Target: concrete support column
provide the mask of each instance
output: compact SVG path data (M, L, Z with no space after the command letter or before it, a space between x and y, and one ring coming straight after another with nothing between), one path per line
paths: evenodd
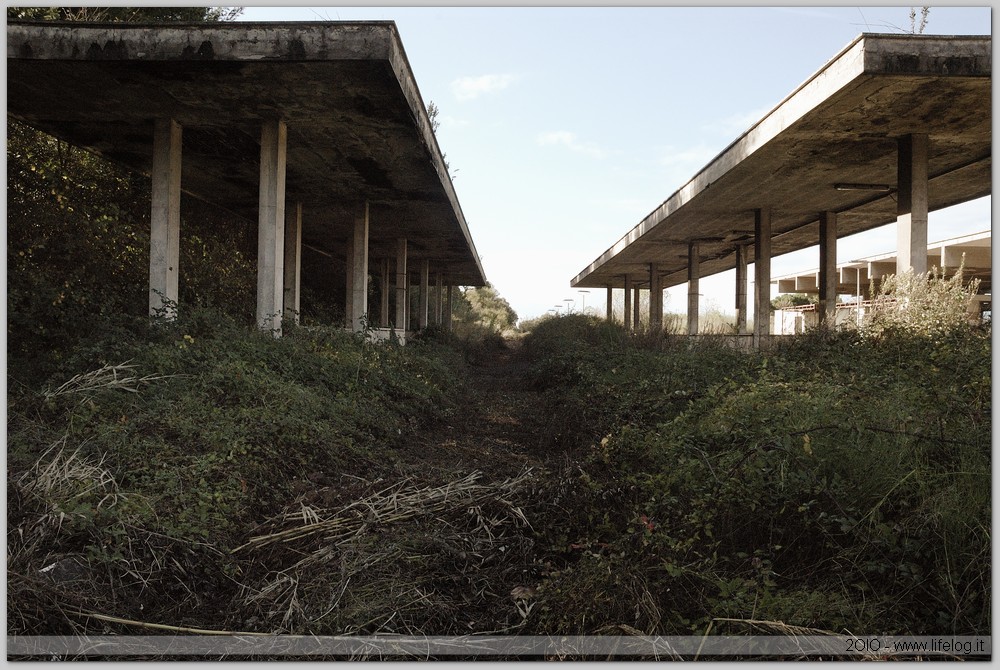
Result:
M284 320L299 324L301 275L301 240L302 204L298 202L294 208L289 208L286 214L284 236L283 292L283 304Z
M614 321L613 302L613 289L611 285L608 285L606 290L607 294L606 299L606 319L609 323Z
M395 328L404 333L408 328L407 318L408 297L407 290L407 242L406 238L397 238L397 245L396 268L396 280L395 284L396 292L396 303Z
M769 334L771 309L770 301L771 259L771 212L769 208L754 210L754 243L755 289L754 345L759 347L762 342L766 341Z
M662 320L663 308L663 293L662 280L657 263L650 263L650 267L649 324L650 332L658 334L662 332L663 326Z
M285 187L287 128L282 120L263 121L261 134L258 243L257 324L262 330L269 330L278 338L281 334L281 323L283 308Z
M381 261L380 304L380 314L379 327L386 328L390 327L389 314L390 289L389 284L389 259L384 257Z
M747 298L748 264L747 245L743 244L739 244L736 248L736 298L735 302L736 312L736 328L739 335L747 335L747 309L748 305Z
M345 244L345 328L351 329L354 322L353 299L354 290L353 287L353 280L354 276L352 271L354 259L354 238L353 231L348 235Z
M424 329L428 327L429 307L429 260L425 259L421 261L420 278L421 285L420 292L419 328Z
M631 330L631 304L630 277L627 273L624 276L624 302L623 325L626 331Z
M927 134L912 134L898 140L897 187L897 262L896 273L901 274L911 269L916 273L925 274L927 270L928 216L928 165L929 139Z
M439 326L443 325L443 277L440 272L436 274L435 316L435 324Z
M699 291L700 269L699 244L696 240L688 244L688 306L687 310L688 324L688 335L697 335L699 331Z
M453 320L452 316L453 304L453 286L449 284L447 287L446 294L445 320L446 332L451 333Z
M638 284L633 289L634 294L633 301L633 328L634 332L639 332L640 328L640 288Z
M151 202L149 305L150 316L161 313L169 319L176 319L176 305L178 300L180 207L181 193L182 127L171 119L157 119L154 125Z
M351 323L350 328L355 332L363 331L367 321L368 275L369 208L367 201L363 207L361 215L355 218L354 223L352 242L352 258L348 271L351 278Z
M819 271L819 303L818 308L819 324L821 328L833 329L836 324L836 305L838 274L837 267L837 216L835 212L823 212L820 216L819 251L820 262Z

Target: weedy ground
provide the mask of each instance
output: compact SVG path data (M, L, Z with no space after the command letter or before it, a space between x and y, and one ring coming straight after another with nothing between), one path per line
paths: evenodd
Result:
M78 350L36 388L13 379L8 391L8 634L147 633L153 629L314 634L681 634L789 630L911 634L987 634L990 629L990 333L973 328L925 336L813 335L761 352L736 352L719 340L641 339L609 324L574 316L549 320L516 344L491 339L464 345L434 333L405 347L376 346L332 328L297 328L276 340L210 311L196 310L178 321L122 330Z

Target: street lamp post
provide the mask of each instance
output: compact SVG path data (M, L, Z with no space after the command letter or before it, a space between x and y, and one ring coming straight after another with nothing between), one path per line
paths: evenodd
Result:
M570 305L570 303L576 302L572 298L568 298L563 300L563 302L567 303L566 308L566 313L568 314L572 313L572 309Z
M586 295L590 292L587 290L578 290L578 293L581 294L582 309L581 310L585 317L586 315L586 302L585 304Z

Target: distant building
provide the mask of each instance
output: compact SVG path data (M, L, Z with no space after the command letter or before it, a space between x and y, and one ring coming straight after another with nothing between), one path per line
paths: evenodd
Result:
M991 316L991 282L992 270L991 247L991 231L988 230L928 244L927 267L939 269L945 277L950 277L962 266L965 281L980 280L979 292L970 306L970 320L989 320ZM883 277L896 273L896 253L892 252L851 261L837 266L837 299L835 322L839 328L848 323L861 326L872 305L872 286L876 292ZM798 334L819 325L816 303L773 310L770 333L775 334ZM779 294L795 294L818 295L819 269L785 275L772 280Z

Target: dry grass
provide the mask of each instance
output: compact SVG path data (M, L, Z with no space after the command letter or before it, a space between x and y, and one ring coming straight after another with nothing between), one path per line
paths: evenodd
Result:
M479 471L440 485L416 485L409 479L376 490L337 509L322 509L298 499L292 509L265 524L276 530L256 536L234 551L251 554L258 569L242 592L242 603L255 613L251 624L276 632L315 633L357 633L392 632L454 634L506 627L523 619L510 592L532 545L520 531L529 525L517 499L533 476L530 470L495 484L482 483Z
M120 390L137 394L142 385L161 379L169 378L176 375L147 375L139 378L132 372L136 366L127 361L116 365L105 365L98 369L89 372L76 375L55 389L43 392L43 396L46 401L50 401L62 396L73 395L82 395L84 401L97 391L104 389Z
M46 450L31 469L20 476L15 483L22 494L35 500L46 511L36 520L39 525L54 526L56 533L68 517L75 513L71 511L77 502L89 497L97 500L93 507L98 509L115 505L119 499L118 485L110 471L103 466L103 457L96 462L80 454L80 448L67 452L65 435Z

